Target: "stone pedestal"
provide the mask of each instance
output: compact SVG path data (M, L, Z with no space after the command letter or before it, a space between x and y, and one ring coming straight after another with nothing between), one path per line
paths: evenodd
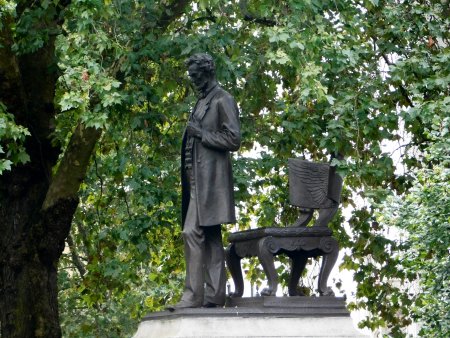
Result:
M351 319L342 298L328 297L258 297L254 298L247 298L229 299L226 307L210 309L206 308L177 310L173 312L164 311L150 314L143 319L134 338L160 338L214 337L323 337L365 337L354 328Z

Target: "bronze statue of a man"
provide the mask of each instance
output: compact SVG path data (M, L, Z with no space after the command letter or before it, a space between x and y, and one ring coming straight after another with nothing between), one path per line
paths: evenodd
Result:
M182 197L182 221L186 268L185 288L181 301L169 309L224 306L225 300L226 275L221 230L221 224L236 222L233 187L233 181L230 152L238 150L240 146L240 128L238 107L232 96L218 85L215 76L215 65L211 56L201 53L193 55L186 60L189 76L199 94L198 100L191 114L183 137L181 157Z

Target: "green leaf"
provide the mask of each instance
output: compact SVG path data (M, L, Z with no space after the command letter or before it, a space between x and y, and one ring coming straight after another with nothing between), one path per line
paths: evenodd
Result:
M17 158L17 162L21 162L19 163L25 164L30 161L30 157L25 151L21 151L23 152L18 153Z
M12 161L8 160L4 160L0 159L0 175L3 171L7 170L10 171L11 169L11 165L13 164Z

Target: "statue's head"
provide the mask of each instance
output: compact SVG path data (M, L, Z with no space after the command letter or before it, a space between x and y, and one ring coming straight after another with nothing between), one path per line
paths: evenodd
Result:
M207 87L210 82L215 79L215 66L214 62L212 58L209 54L203 53L198 53L193 55L186 59L185 63L188 68L189 77L198 91L204 91Z

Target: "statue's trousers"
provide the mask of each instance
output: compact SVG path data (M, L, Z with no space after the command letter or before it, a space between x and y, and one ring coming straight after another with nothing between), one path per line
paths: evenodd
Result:
M198 207L196 199L196 194L195 181L191 170L187 170L187 177L189 181L190 189L190 199L186 217L183 229L183 236L185 249L186 271L185 290L182 297L182 301L187 303L194 307L198 307L206 303L221 305L225 303L226 276L224 262L224 252L221 233L221 225L216 225L200 226L198 219Z

